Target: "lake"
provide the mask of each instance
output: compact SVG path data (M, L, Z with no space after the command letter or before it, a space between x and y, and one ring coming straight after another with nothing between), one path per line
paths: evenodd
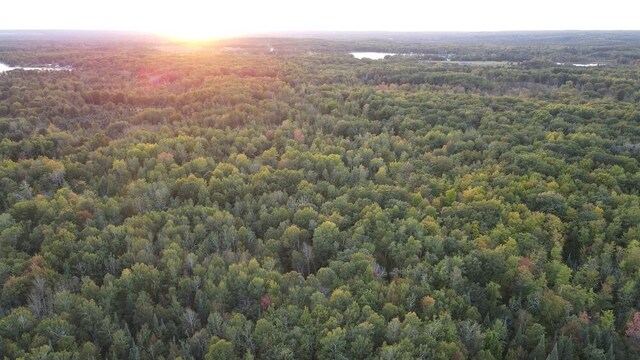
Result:
M13 70L20 69L30 71L71 71L71 67L65 67L57 65L47 64L47 66L37 67L13 67L3 63L0 63L0 74Z
M606 64L599 63L595 63L583 64L577 63L569 64L561 62L557 62L556 65L562 65L560 66L569 65L577 67L594 67L605 66Z
M387 56L390 56L397 55L396 53L392 53L372 52L351 52L350 54L354 56L357 59L365 59L378 60L383 59Z

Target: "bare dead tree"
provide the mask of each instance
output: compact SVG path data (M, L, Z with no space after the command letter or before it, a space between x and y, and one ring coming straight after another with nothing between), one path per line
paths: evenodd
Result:
M311 273L312 272L311 267L312 262L313 264L313 270L315 273L315 268L313 248L312 246L305 242L304 241L302 248L302 253L304 257L307 264L307 273Z
M187 309L183 315L183 320L186 326L186 333L189 337L193 335L200 327L200 320L199 320L197 315L192 309L188 308Z
M28 306L32 311L37 318L41 318L52 313L53 303L50 289L48 289L45 278L38 277L33 280L31 290L28 301Z
M192 274L195 266L197 262L197 258L195 254L192 253L188 253L185 259L185 265L189 273Z

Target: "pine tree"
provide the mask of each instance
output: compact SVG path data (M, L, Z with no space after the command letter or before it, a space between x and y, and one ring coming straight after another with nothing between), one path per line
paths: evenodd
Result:
M545 359L546 349L546 341L544 335L542 335L537 345L534 349L531 355L531 358L536 360L540 360Z
M546 360L559 360L558 350L558 346L557 342L556 342L551 352L547 357Z

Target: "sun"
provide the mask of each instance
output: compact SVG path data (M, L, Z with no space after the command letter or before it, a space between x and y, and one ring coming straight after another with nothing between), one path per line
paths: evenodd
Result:
M155 32L172 40L187 42L204 42L239 36L243 34L242 30L232 27L226 26L223 24L199 23L195 22L193 21L185 21L166 28L161 29Z
M242 13L236 5L232 7L229 3L221 2L190 4L189 0L184 0L184 4L179 7L165 9L163 16L156 18L147 18L146 28L153 28L155 33L174 40L190 42L200 42L240 36L249 34L256 30L255 25L260 21L251 13Z
M202 26L197 26L193 24L184 23L184 24L175 25L170 28L165 28L154 31L156 33L173 41L190 42L203 42L212 41L228 37L232 37L234 34L228 30Z
M196 43L213 41L228 37L224 35L214 31L202 31L198 30L194 31L190 30L184 30L182 29L178 31L159 31L158 34L168 39L173 41L184 42L194 42Z

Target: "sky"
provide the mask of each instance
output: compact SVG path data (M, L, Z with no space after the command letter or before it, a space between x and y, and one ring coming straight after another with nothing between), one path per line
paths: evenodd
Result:
M0 5L0 29L58 29L139 31L184 38L208 38L288 31L501 31L524 30L640 30L640 4L635 0L530 0L526 1L510 0L384 0L226 0L180 0L174 1L146 0L12 0Z

